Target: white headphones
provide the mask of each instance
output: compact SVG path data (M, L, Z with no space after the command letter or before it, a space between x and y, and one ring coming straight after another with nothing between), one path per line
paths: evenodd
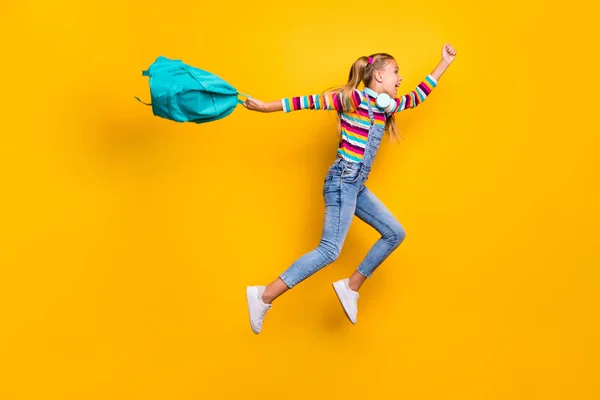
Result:
M371 89L365 86L364 90L367 94L376 99L376 103L379 108L387 113L393 112L396 106L396 102L392 100L390 96L386 93L377 93Z

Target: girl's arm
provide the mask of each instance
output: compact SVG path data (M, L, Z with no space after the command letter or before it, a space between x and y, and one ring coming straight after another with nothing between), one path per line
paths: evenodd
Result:
M454 60L456 55L456 50L449 44L445 44L442 49L442 59L438 65L431 74L438 81L448 67Z
M425 80L418 85L416 89L407 94L395 99L398 105L395 112L399 112L406 109L414 108L423 102L437 85L438 81L449 66L453 62L456 55L455 49L451 45L447 44L443 46L442 53L442 59L438 64L431 74L427 76Z
M248 98L243 105L247 108L254 111L267 112L281 111L288 112L305 109L318 110L330 110L343 111L342 99L345 97L340 93L328 93L326 94L317 94L313 95L292 97L270 102L265 102L252 98ZM360 96L355 89L353 96L353 101L356 106L360 101Z
M414 108L423 102L437 85L437 79L435 79L432 73L426 77L424 81L419 84L416 89L407 94L401 96L395 99L397 104L395 112L399 112L408 109Z
M257 99L253 98L247 98L243 105L245 107L250 110L264 112L269 112L282 111L283 109L281 101L274 101L266 103Z

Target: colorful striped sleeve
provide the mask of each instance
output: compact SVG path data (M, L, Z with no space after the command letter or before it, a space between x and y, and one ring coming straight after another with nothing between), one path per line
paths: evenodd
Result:
M396 99L397 105L395 112L398 112L415 107L422 103L437 85L437 81L432 75L428 75L423 82L420 83L415 90L412 91L408 94L402 96Z
M340 93L328 93L326 94L317 94L305 96L300 96L281 99L282 106L284 112L288 112L307 109L312 110L335 110L340 112L343 111L343 107L342 100L346 97ZM361 100L359 92L356 89L353 93L353 99L354 107L357 107Z

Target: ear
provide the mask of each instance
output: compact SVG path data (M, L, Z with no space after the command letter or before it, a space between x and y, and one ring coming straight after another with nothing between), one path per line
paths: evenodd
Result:
M383 80L381 72L377 71L375 73L375 78L379 83L383 82Z

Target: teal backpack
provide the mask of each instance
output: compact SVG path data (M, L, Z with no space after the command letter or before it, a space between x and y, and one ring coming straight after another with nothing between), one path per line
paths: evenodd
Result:
M188 65L179 60L172 60L160 55L154 63L150 65L149 69L142 72L142 76L148 76L152 102L150 104L142 102L137 96L136 99L144 104L152 106L153 115L178 122L188 122L201 123L213 121L226 117L233 112L237 105L244 102L238 98L238 94L247 97L251 96L240 93L232 86L212 73Z

